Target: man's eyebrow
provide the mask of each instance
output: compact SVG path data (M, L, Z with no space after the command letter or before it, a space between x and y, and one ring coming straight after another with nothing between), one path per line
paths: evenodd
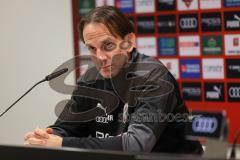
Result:
M113 38L109 37L105 39L100 42L102 44L104 44L110 42L114 42ZM93 45L89 44L85 43L85 44L87 47L91 47Z
M114 40L110 37L107 38L100 42L103 44L109 42L113 42Z
M85 43L85 46L88 47L92 47L92 45L90 44Z

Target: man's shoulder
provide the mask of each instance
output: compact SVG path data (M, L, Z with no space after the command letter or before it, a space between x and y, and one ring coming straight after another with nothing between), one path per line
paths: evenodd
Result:
M100 81L103 81L104 79L100 74L96 67L92 67L88 68L83 74L81 74L80 78L78 78L77 83L78 85L85 86L91 86L95 84Z
M137 66L135 70L143 70L149 73L149 77L147 77L153 80L156 79L163 79L170 82L174 82L175 80L175 79L169 71L161 61L154 57L149 56L139 53L138 52L138 57L136 61L134 62L139 63L135 66Z

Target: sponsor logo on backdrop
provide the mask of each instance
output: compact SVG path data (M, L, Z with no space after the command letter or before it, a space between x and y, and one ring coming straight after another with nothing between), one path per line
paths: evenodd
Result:
M179 24L180 32L198 32L198 15L196 14L181 14L183 15L179 15Z
M162 37L158 39L159 50L159 54L162 56L172 56L177 55L177 46L176 44L177 42L175 37Z
M189 8L192 2L192 0L182 0L182 1L185 5L185 6Z
M157 10L159 11L174 10L176 9L176 0L157 0Z
M137 24L138 32L139 34L144 33L142 34L147 33L155 33L154 21L154 17L152 16L146 16L144 17L138 17L137 20Z
M212 59L204 59L202 60L203 76L204 79L223 79L224 77L224 64L223 59L219 58L216 58Z
M240 12L226 12L224 13L225 25L225 30L227 31L231 31L240 30Z
M226 59L227 73L227 78L240 78L240 59Z
M203 9L210 9L221 8L221 0L200 0L200 8Z
M202 39L203 55L218 55L222 54L222 48L223 50L222 46L223 48L222 43L222 37L220 36L203 36Z
M202 96L201 83L182 83L182 92L183 98L184 100L193 101L200 101L202 100Z
M114 6L114 0L95 0L95 3L96 7L103 6Z
M79 12L82 16L83 15L87 13L94 8L95 2L94 0L78 0L78 4Z
M202 30L203 32L207 32L212 31L212 32L221 31L221 26L222 28L221 21L222 23L221 17L221 13L215 12L213 13L202 13L201 16L201 22Z
M198 0L178 0L178 10L197 10L198 8Z
M180 56L196 56L200 55L200 51L199 36L179 36L179 52Z
M240 55L240 34L233 34L229 35L225 35L225 51L226 55Z
M176 33L176 16L174 15L165 15L163 16L158 16L158 24L157 22L158 29L158 33Z
M117 0L116 3L116 7L120 9L121 12L126 13L133 13L134 11L134 4L133 0Z
M227 7L239 7L240 5L240 0L224 0L224 6Z
M205 92L205 100L208 101L224 101L224 83L206 83L204 84Z
M181 59L180 62L180 68L181 74L181 78L200 78L201 76L200 63L200 59Z
M218 127L218 122L217 118L213 117L205 117L201 116L199 117L194 119L192 125L192 130L196 133L209 134L213 134L217 131Z
M165 66L176 79L179 79L179 63L178 59L169 59L163 58L165 59L159 59Z
M206 137L218 139L222 138L222 128L224 127L223 122L225 118L225 114L224 114L221 112L216 113L212 112L194 112L193 110L193 113L192 124L187 127L187 135L201 137Z
M156 38L154 37L141 37L137 38L137 48L139 52L150 56L155 56L153 57L157 56Z
M135 3L135 12L137 13L141 13L154 12L155 10L155 4L154 0L136 0Z
M239 102L240 100L240 83L228 83L227 85L228 97L228 101L233 102Z
M233 46L235 47L239 46L239 39L240 38L236 37L234 38L233 39Z

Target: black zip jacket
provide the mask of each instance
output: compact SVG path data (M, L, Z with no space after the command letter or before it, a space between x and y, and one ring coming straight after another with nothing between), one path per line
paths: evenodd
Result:
M153 58L140 54L134 48L130 61L122 70L118 75L111 79L105 79L97 72L96 68L90 68L78 82L78 85L74 91L71 98L58 119L53 126L49 126L54 129L54 134L64 137L62 146L92 149L102 149L141 152L157 152L186 153L201 154L203 150L201 144L197 141L186 140L185 129L188 119L188 111L179 93L177 82L167 69L163 66L161 62Z

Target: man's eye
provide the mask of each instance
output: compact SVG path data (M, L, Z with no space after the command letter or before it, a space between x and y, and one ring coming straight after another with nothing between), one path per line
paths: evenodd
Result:
M106 43L103 47L104 50L107 51L111 51L115 49L116 48L116 44L114 43L109 42L111 43Z
M95 52L96 48L91 46L89 46L87 47L90 52Z

